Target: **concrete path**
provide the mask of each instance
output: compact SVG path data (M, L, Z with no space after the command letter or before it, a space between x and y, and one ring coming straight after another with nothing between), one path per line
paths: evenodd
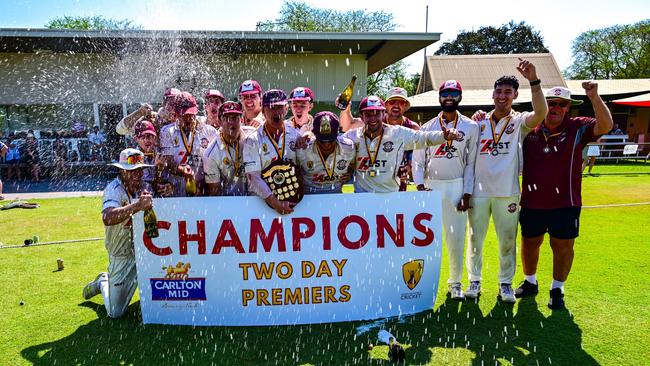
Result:
M75 191L71 192L38 192L16 193L4 193L3 195L5 200L0 202L1 204L8 203L13 200L43 199L52 198L79 197L91 197L102 196L103 191Z

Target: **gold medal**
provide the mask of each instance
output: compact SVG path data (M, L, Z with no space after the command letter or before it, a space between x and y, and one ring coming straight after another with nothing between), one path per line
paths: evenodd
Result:
M383 127L379 138L378 142L376 145L376 149L374 153L375 154L371 154L368 144L366 136L366 131L364 126L363 134L365 147L368 155L369 161L369 166L372 167L374 166L377 159L377 156L380 149L381 142L383 138L383 131L384 133ZM370 172L370 177L375 177L377 173L376 171L372 170Z
M493 117L493 113L491 113L489 118L493 139L493 146L497 145L501 139L510 121L511 117L511 114L504 118L506 119L506 120L500 132L500 133L497 134L496 129L496 127L500 121L494 122ZM496 151L496 148L493 147L493 151ZM498 155L498 150L497 153L492 155L494 155L494 156Z
M335 170L337 146L335 146L333 154L333 158L331 166L331 169L327 164L326 159L323 155L320 149L320 147L317 142L316 147L319 157L326 171L328 178L332 179Z

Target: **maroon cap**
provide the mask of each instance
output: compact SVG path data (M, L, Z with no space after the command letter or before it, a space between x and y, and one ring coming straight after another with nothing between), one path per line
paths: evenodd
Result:
M217 97L221 99L223 102L225 99L225 98L222 93L218 90L214 89L209 89L211 90L207 90L204 95L204 98L213 97Z
M262 103L263 107L270 107L278 105L287 105L287 97L286 93L282 90L278 89L271 89L263 93L262 99Z
M383 100L379 97L377 96L370 96L363 98L361 102L360 101L359 109L360 111L371 110L385 110L385 104Z
M181 94L181 92L179 89L173 88L167 88L164 93L164 98L169 98L167 97L175 96Z
M331 112L327 111L317 113L314 117L313 124L313 132L317 140L326 142L335 141L337 138L340 124L337 116Z
M291 92L289 96L289 101L308 101L313 102L314 98L314 94L310 88L306 87L295 87Z
M136 124L135 129L135 136L139 138L146 134L150 134L154 136L158 136L157 135L154 125L150 122L146 120L141 120Z
M441 84L439 88L439 92L443 91L444 90L456 90L462 92L462 88L460 83L458 81L454 80L447 80Z
M256 93L262 94L262 89L260 85L257 81L253 80L246 80L240 85L239 90L239 95L244 95Z
M239 102L231 101L225 101L219 108L219 114L220 116L226 114L239 114L239 115L243 114L243 111L242 106Z
M196 115L198 112L197 104L195 99L193 95L188 92L183 92L175 97L175 107L176 113L180 116L187 114L191 114Z

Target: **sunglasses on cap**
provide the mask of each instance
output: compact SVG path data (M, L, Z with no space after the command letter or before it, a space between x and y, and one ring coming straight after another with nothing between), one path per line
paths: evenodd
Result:
M132 165L140 164L144 164L144 159L143 155L138 154L134 154L127 157L127 164Z
M447 97L457 98L460 97L461 93L460 91L454 90L444 90L439 93L440 97L446 98Z
M568 101L547 101L547 105L550 107L554 107L558 106L562 108L569 106L570 102Z

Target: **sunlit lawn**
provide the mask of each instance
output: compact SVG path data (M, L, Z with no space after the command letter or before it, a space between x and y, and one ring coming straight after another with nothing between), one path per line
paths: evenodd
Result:
M496 236L489 234L485 248L484 269L484 292L479 301L458 303L445 299L447 264L444 259L439 295L433 310L398 320L388 320L383 326L391 330L406 347L408 364L463 364L486 365L502 364L561 365L646 365L650 357L649 345L650 313L649 301L650 283L644 279L650 269L647 258L650 205L584 209L581 220L581 235L576 244L576 258L566 289L566 300L569 311L550 311L546 306L550 283L551 255L547 244L542 251L539 275L540 293L536 299L523 300L511 307L496 302ZM125 319L108 320L100 296L85 302L81 296L82 286L108 264L102 241L0 250L0 290L3 296L0 311L0 365L79 365L278 364L388 364L385 345L367 351L367 344L376 342L377 328L357 336L356 329L362 322L276 327L205 327L142 325L137 294ZM26 238L39 235L41 241L99 237L104 234L99 214L101 198L42 199L40 209L0 211L0 241L6 245L20 243ZM602 175L584 177L584 205L650 201L650 172L647 165L638 167L597 166L593 171ZM65 271L56 271L56 258L65 259ZM516 282L523 278L519 267ZM622 171L643 174L617 174Z

